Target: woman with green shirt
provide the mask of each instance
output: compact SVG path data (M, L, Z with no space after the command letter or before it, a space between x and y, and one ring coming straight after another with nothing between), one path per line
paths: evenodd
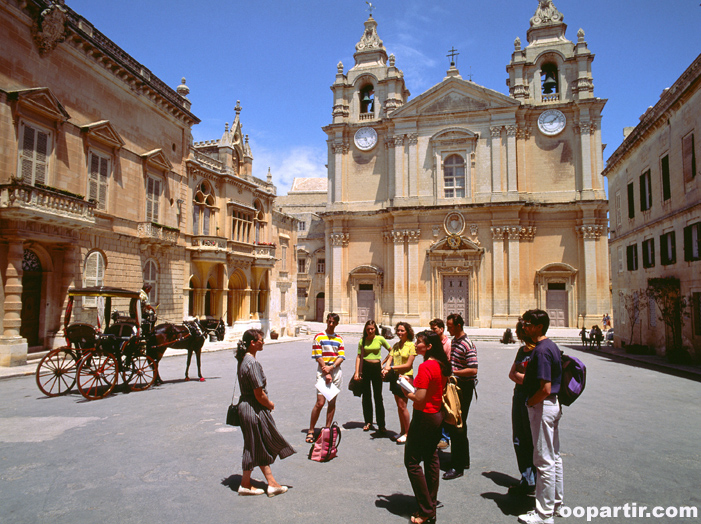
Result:
M362 401L364 420L365 424L362 430L369 431L372 427L373 396L374 397L377 422L381 433L386 432L385 419L385 413L382 395L382 379L381 348L392 349L384 337L378 334L377 326L374 320L368 320L364 327L362 339L359 343L354 376L354 380L362 380ZM372 385L372 398L370 392Z
M410 383L413 383L413 363L416 356L415 346L413 342L414 336L414 332L410 324L403 322L399 322L394 329L399 339L390 351L390 353L383 362L383 367L382 374L383 378L392 370L398 374L406 377ZM396 440L397 444L404 444L406 441L406 436L410 423L410 415L407 406L407 398L404 394L400 395L395 394L395 400L397 405L401 429L400 435Z

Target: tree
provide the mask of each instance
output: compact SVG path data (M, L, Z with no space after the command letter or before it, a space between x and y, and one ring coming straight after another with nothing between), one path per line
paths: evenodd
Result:
M650 299L654 300L660 314L658 318L666 325L666 351L668 358L672 361L685 361L691 359L682 346L682 332L684 321L684 317L688 317L690 302L689 298L681 294L680 280L674 276L648 279L647 295Z
M637 290L633 291L619 291L619 295L621 300L621 305L630 324L630 335L628 339L630 344L633 344L634 330L636 324L640 325L640 316L643 309L647 307L647 295L644 293Z

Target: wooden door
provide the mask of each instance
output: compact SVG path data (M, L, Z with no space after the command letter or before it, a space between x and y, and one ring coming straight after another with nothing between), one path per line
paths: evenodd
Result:
M451 314L460 314L467 325L468 321L468 281L466 276L445 276L443 280L443 308L444 318Z
M42 272L28 272L23 273L22 284L22 302L21 319L20 336L26 338L29 347L38 346L40 342L39 335L41 304Z
M316 302L315 321L320 322L324 321L323 314L324 316L325 302L325 297L324 293L319 293L316 297Z
M550 327L568 327L568 299L566 290L546 290L546 311L550 318Z
M358 290L357 301L358 301L357 310L357 323L364 323L371 319L374 320L375 312L375 295L374 290Z

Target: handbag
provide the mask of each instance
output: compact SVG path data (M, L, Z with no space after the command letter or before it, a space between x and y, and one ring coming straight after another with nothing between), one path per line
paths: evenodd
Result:
M352 377L348 384L348 388L354 395L354 396L358 397L362 396L362 388L363 390L362 380L356 380Z
M461 410L460 399L459 395L460 389L457 384L457 380L454 375L448 378L443 394L443 401L442 410L444 417L444 422L448 424L456 426L458 428L462 428Z
M236 426L240 426L240 415L239 410L240 398L238 403L234 404L234 400L237 380L238 376L238 371L237 373L234 386L234 390L231 403L227 410L226 423L227 425Z

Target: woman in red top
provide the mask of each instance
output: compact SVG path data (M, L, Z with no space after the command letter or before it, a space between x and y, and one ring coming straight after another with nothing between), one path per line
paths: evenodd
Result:
M414 381L415 392L406 394L414 403L414 410L407 437L404 462L420 511L411 517L411 522L415 524L431 523L435 522L440 470L437 446L441 438L441 426L443 419L442 408L442 396L446 382L452 371L450 363L444 351L440 337L431 331L423 331L416 336L416 353L424 356L424 362L419 366L417 375ZM420 463L424 462L425 474Z

